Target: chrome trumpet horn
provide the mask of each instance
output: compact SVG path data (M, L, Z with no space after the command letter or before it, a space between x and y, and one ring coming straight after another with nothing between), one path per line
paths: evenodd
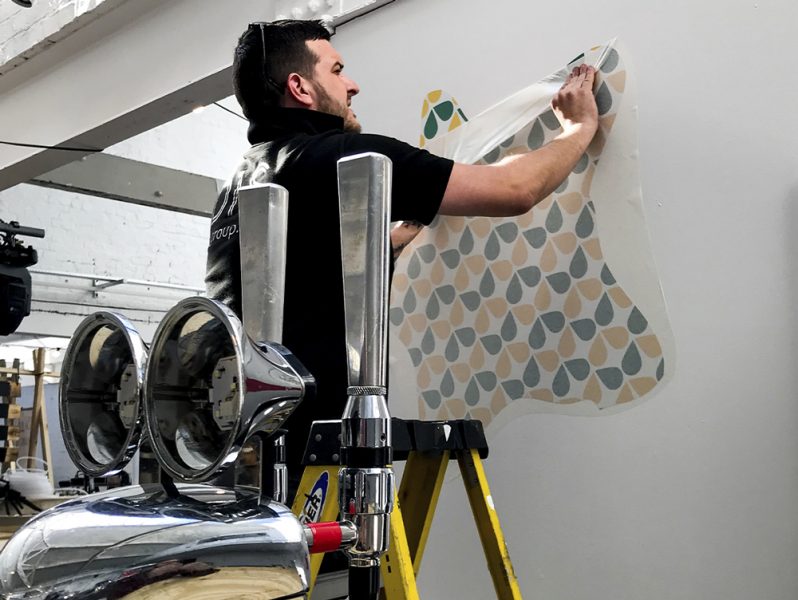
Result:
M271 436L300 402L311 379L305 370L288 351L278 344L252 341L245 335L242 323L231 310L222 304L205 298L185 299L168 312L156 331L151 348L144 387L144 414L153 450L164 471L176 480L184 482L201 482L217 476L234 463L247 439L257 432Z
M246 440L257 433L266 438L274 433L313 387L313 378L293 355L281 345L286 251L287 190L275 185L241 187L239 201L243 323L226 305L204 298L185 299L169 311L160 324L153 339L144 387L144 415L156 457L166 473L181 482L201 482L220 474L236 460Z
M78 327L65 352L59 389L59 419L66 449L76 466L90 477L107 475L122 469L134 456L139 446L142 430L140 399L148 351L136 328L125 317L109 312L98 312L84 319Z

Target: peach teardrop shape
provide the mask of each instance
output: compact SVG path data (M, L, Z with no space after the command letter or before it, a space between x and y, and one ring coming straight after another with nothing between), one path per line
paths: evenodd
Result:
M558 351L561 357L566 358L570 358L574 353L576 349L576 346L573 334L570 328L566 327L563 331L558 346Z
M465 258L465 263L471 273L480 274L484 272L486 267L486 259L480 254L474 254L476 255L471 255Z
M548 273L554 270L557 265L557 255L551 242L550 241L545 244L540 260L539 265L544 272Z
M497 387L492 396L490 406L491 412L494 414L498 414L501 410L507 406L507 399L500 385Z
M508 302L503 298L500 297L496 298L492 298L485 303L485 304L492 315L497 318L506 315L508 311Z
M602 257L602 253L599 238L592 238L582 243L582 246L586 253L594 260L600 260Z
M490 320L488 312L484 306L479 309L475 323L475 330L481 335L486 334L490 328Z
M517 306L512 309L512 313L518 322L524 325L531 325L536 317L537 313L534 306L526 303L525 305Z
M621 389L616 401L616 404L621 404L629 402L634 400L634 395L631 388L627 382Z
M420 333L426 328L427 322L427 317L423 314L414 314L407 317L406 318L413 330Z
M453 304L449 317L451 324L455 327L459 327L463 323L464 319L464 312L462 302L458 299L456 299Z
M464 419L466 412L466 404L462 399L454 398L447 401L446 405L450 413L453 415L455 419Z
M504 379L508 378L511 374L512 364L508 353L506 350L502 350L500 354L499 359L496 365L496 373L500 379Z
M653 377L641 377L630 380L630 382L635 392L639 397L643 396L653 389L657 385L657 380Z
M436 337L440 340L446 339L450 337L452 332L451 324L447 321L443 320L439 320L431 323L431 328Z
M583 198L581 194L577 192L572 192L561 195L557 200L562 209L569 214L573 215L579 212L583 205Z
M548 284L544 281L541 281L535 296L534 303L536 308L541 311L546 311L549 307L551 303L551 295Z
M636 339L638 347L650 358L660 357L662 354L662 350L656 335L648 335L646 336L642 336Z
M445 272L444 265L441 260L436 260L433 264L432 269L430 273L430 280L434 286L439 286L442 282L444 278Z
M438 355L429 357L426 361L432 373L439 375L443 373L447 366L447 363L443 357Z
M601 401L602 395L601 387L597 377L594 372L589 378L583 392L584 399L595 402L597 404Z
M525 342L511 343L506 348L516 363L526 363L530 357L531 351L530 346Z
M519 238L514 245L511 257L513 265L520 267L526 265L528 258L528 245L522 237Z
M627 346L629 337L627 328L619 326L604 329L602 333L606 340L613 348L618 349L624 348Z
M577 282L577 288L584 297L589 300L596 300L601 294L603 289L602 282L596 278L592 278Z
M551 351L536 352L535 357L538 363L548 372L552 372L560 365L560 358L556 351Z
M491 266L491 270L497 278L501 281L505 281L509 279L515 271L511 262L507 260L501 260L496 262Z
M577 238L575 234L571 232L564 232L564 233L554 236L553 241L562 254L571 255L575 250L577 243Z
M432 284L429 280L425 279L418 279L414 281L413 288L418 298L428 299L432 291Z
M586 199L590 197L590 192L592 181L595 171L595 167L592 163L586 171L583 176L581 188L581 192Z
M609 294L616 305L622 308L627 308L632 305L632 301L625 292L620 286L615 286L609 290Z
M478 217L473 219L471 225L471 229L477 238L484 238L492 231L493 225L490 219L483 217Z
M594 340L589 351L588 357L590 364L596 367L603 366L607 359L607 348L599 335Z
M544 388L537 388L528 393L529 397L542 401L547 402L553 402L554 399L552 391Z
M462 264L458 266L455 276L454 281L455 289L459 292L464 292L468 290L470 282L470 277L465 265Z
M473 349L469 358L469 364L473 370L479 370L483 368L485 360L485 354L483 349L481 343L476 343Z
M469 379L471 375L471 371L466 363L457 363L449 367L454 376L457 381L464 383Z
M564 306L564 314L570 319L575 319L580 315L582 304L578 293L576 289L572 287L568 293Z

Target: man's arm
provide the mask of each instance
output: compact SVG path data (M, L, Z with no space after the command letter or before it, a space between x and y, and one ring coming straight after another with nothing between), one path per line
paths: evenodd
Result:
M510 216L523 214L554 191L568 175L586 150L595 134L598 124L598 112L592 90L596 71L591 67L583 65L575 68L552 101L552 106L563 127L563 132L553 140L539 149L510 157L491 165L471 165L455 163L438 214L466 216Z

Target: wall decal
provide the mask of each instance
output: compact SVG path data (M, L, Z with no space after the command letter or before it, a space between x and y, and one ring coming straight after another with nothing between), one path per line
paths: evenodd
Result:
M417 236L396 262L391 301L391 381L412 382L391 388L391 407L403 416L427 419L476 418L495 427L518 414L536 411L589 414L635 404L663 385L672 370L672 336L647 239L636 169L629 173L629 156L636 156L636 135L632 126L615 136L615 122L622 114L627 123L634 123L634 105L626 93L627 72L615 43L591 49L549 77L517 93L470 120L455 99L442 90L430 92L423 101L420 144L433 152L462 162L491 163L509 155L538 148L559 133L560 127L549 102L573 66L585 61L598 67L597 98L601 126L591 146L559 189L524 216L504 219L441 217ZM617 226L603 227L617 216L637 232L627 237ZM612 232L614 253L605 253L605 229ZM601 190L592 189L601 175Z

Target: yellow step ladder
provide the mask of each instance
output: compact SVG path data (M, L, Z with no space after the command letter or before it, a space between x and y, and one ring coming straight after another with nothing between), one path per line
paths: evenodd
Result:
M471 420L431 421L413 421L394 418L392 430L395 461L406 460L402 481L396 494L391 520L389 551L381 557L382 597L386 600L419 600L416 580L449 461L457 460L498 600L518 600L522 598L503 536L482 463L488 450L481 422ZM340 421L321 421L313 424L304 460L306 466L293 505L293 512L304 522L334 521L338 516L338 470ZM324 554L312 554L311 559L311 590L318 574Z

